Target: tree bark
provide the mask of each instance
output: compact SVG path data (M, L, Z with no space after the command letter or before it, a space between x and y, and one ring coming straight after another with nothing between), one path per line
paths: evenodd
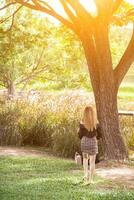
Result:
M117 106L117 96L115 93L111 92L111 89L110 84L103 93L99 93L99 95L95 95L95 99L97 111L97 113L99 121L102 131L103 141L105 156L106 159L110 159L123 160L128 158L128 155L127 150L120 132L119 127L118 111Z
M119 124L117 104L117 88L115 82L114 72L112 66L112 61L109 43L108 34L108 30L104 27L100 27L97 23L97 27L95 31L95 34L92 34L92 37L88 38L87 36L83 38L83 45L88 65L91 80L94 93L97 111L98 118L102 131L102 136L104 148L105 156L106 159L123 160L128 158L128 153L122 137L119 128ZM91 38L92 38L94 39L92 41Z
M8 97L13 97L15 94L15 86L13 82L14 81L9 80L8 83L7 87L8 93Z

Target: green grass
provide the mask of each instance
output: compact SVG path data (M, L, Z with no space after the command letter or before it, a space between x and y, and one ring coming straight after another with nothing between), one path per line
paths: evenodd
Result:
M99 177L95 176L95 184L91 186L84 186L78 182L82 179L83 174L79 167L75 165L75 163L71 160L62 159L53 157L40 158L34 157L12 157L8 156L4 157L0 156L0 200L102 200L100 199L107 200L134 200L134 192L128 190L119 185L109 181L106 181Z
M121 99L127 102L132 101L134 101L134 86L133 82L123 82L120 87L118 94L118 99Z

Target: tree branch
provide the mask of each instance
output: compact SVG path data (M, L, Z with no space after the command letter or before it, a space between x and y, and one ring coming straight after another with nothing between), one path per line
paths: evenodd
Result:
M118 9L123 1L124 0L116 0L113 5L112 14L114 14Z
M7 17L7 18L0 22L0 23L4 23L5 22L12 17L12 21L10 26L9 29L5 30L7 31L2 31L1 29L0 33L4 33L4 34L10 31L12 28L14 24L14 21L16 13L24 6L22 5L18 8L17 8L15 12L11 15Z
M16 4L16 2L12 2L0 8L0 10L2 10L12 5Z
M75 31L76 30L73 24L69 21L63 17L53 10L51 9L46 8L48 7L43 7L43 5L39 4L38 1L35 6L35 4L28 3L23 0L16 0L16 2L21 4L26 7L36 10L40 11L49 15L55 18L65 25L71 29ZM44 2L44 4L45 6L46 2ZM37 4L38 3L38 5Z
M77 19L73 12L71 11L66 1L64 0L59 0L63 7L68 16L72 21L72 22L76 23L76 19Z
M22 4L20 7L15 10L15 12L3 20L0 21L0 24L5 22L12 17L16 15L15 14L24 6Z
M105 20L107 20L107 16L109 18L110 17L113 4L114 3L113 0L94 0L95 3L98 11L98 15L99 19L103 19L102 18Z
M37 62L36 66L33 67L32 71L33 71L37 70L41 62L45 49L42 49L42 51ZM38 57L38 56L37 55L37 57ZM35 61L36 63L36 60Z
M48 3L41 0L39 0L37 1L43 4L49 9L53 11L55 10L48 4Z
M80 0L75 1L73 0L66 0L70 5L72 8L76 13L79 18L79 19L83 19L87 21L88 21L88 23L92 21L93 19L93 17L91 15L83 6L79 1Z
M7 32L11 31L12 27L13 27L15 15L12 16L12 21L10 26L9 29L8 29L5 31L0 30L0 33L6 34Z
M35 71L33 72L26 77L23 78L14 85L18 85L26 81L26 82L29 81L36 76L44 71L47 66L48 68L48 65L45 66L40 69L41 70Z
M134 22L133 25L133 33L131 39L127 48L125 52L124 53L124 54L119 62L119 63L115 69L114 70L115 81L117 88L118 88L121 82L129 69L131 65L134 61Z
M29 74L28 73L26 77L21 78L21 80L20 80L15 84L17 85L22 83L26 81L27 82L31 80L31 79L39 74L45 70L48 65L44 66L40 68L39 67L40 64L44 53L44 49L42 49L42 50L39 57L35 66L33 66L31 72ZM35 60L37 58L36 56Z

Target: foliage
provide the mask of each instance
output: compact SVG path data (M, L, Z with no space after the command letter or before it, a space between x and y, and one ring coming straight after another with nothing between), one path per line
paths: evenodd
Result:
M80 152L80 141L77 134L79 126L79 122L81 119L83 110L85 106L91 104L93 105L94 103L93 97L87 92L82 91L78 90L79 91L69 91L59 92L55 93L51 92L42 93L38 99L38 101L31 102L23 101L23 100L11 102L11 101L1 104L0 115L0 130L1 128L0 137L0 145L7 145L11 144L18 145L38 145L48 147L50 147L55 154L60 156L67 157L74 157L75 152L78 151ZM133 118L130 117L126 118L121 118L121 129L125 139L129 148L134 148L133 131L133 122L134 124Z
M133 116L129 116L129 120L128 121L128 117L122 117L121 119L121 123L120 121L122 133L127 144L127 145L130 149L134 149L134 127L133 129L134 125L134 118Z
M116 13L113 17L112 19L112 23L116 25L117 26L123 26L128 24L128 23L133 21L134 19L134 10L133 5L128 2L124 1L123 1Z
M4 33L5 27L9 24L9 20L5 23L0 24L1 30L0 35L1 39L0 56L0 66L1 64L0 75L1 85L7 87L9 81L12 81L16 87L20 87L27 85L31 86L38 83L44 84L43 88L52 87L56 89L67 87L71 88L75 87L76 89L82 83L83 88L86 84L90 89L90 85L88 79L86 79L87 70L82 47L80 43L76 37L73 33L63 26L54 26L54 24L46 18L42 20L43 16L39 15L37 12L33 12L28 9L22 8L16 15L13 27L8 33ZM3 16L3 18L8 16L11 11L7 10ZM36 72L38 66L38 71L45 66L47 67L39 73ZM82 75L81 73L81 67L85 66ZM41 59L39 58L42 53ZM38 60L40 61L38 65Z
M52 89L57 90L65 88L86 88L91 91L92 90L90 80L87 76L88 72L87 66L82 46L80 41L76 35L73 32L62 25L56 25L43 15L39 13L26 8L22 8L15 16L14 24L11 30L7 33L3 33L11 23L11 18L5 23L0 24L1 31L0 36L0 79L2 85L8 87L9 83L13 82L15 87L20 88L26 87L31 88L40 89ZM114 67L118 63L130 39L131 33L131 28L127 27L117 27L112 24L110 33L111 49L113 60ZM1 20L7 17L15 8L14 6L9 8L0 16ZM126 10L130 10L131 6L128 4L124 4L119 11L121 16ZM40 64L39 62L38 70L36 68L41 54L42 54ZM44 67L44 69L39 73L35 73L38 72Z
M5 106L0 109L0 119L1 117L0 124L0 140L1 145L21 145L21 141L22 137L19 132L19 129L17 124L18 112L18 111L13 105L9 108Z
M1 64L0 73L0 80L2 85L7 88L10 87L10 82L14 84L15 85L24 84L28 83L31 79L36 77L41 69L44 71L44 66L45 68L46 64L42 59L41 55L45 50L47 46L47 42L46 41L49 33L50 27L50 22L48 27L47 21L41 22L41 20L36 20L32 13L26 9L25 10L21 10L21 13L17 13L17 15L14 24L12 28L9 32L5 33L1 31L0 35L1 39L0 44L0 66ZM39 35L39 23L43 27L42 32L41 30ZM2 23L1 28L4 31L5 24L3 25ZM5 15L9 15L10 12L6 11ZM29 27L29 23L31 23L30 30Z

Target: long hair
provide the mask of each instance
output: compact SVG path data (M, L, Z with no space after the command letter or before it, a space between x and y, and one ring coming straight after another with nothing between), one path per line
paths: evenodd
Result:
M88 107L85 107L83 115L82 122L86 129L87 127L88 131L93 131L94 127L96 129L97 124L98 122L97 117L95 112L91 106L86 106Z

